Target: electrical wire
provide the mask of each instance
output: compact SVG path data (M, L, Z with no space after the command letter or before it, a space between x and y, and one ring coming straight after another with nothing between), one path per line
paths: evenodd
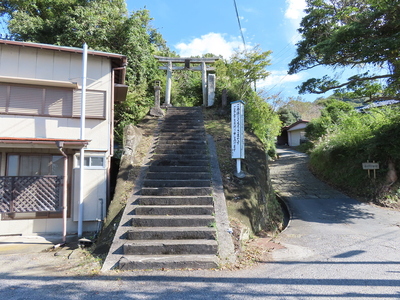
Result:
M244 37L242 28L239 15L237 6L236 1L237 0L233 0L236 13L237 18L240 31L242 39L242 40L244 47L244 51L246 48L245 38Z

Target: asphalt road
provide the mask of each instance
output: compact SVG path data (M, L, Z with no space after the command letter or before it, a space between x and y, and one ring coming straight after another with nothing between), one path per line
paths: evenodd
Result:
M65 267L58 272L37 272L37 266L45 265L38 255L37 261L30 261L20 270L13 268L13 260L23 259L8 255L0 257L0 299L400 299L400 212L393 211L360 203L332 189L314 178L307 170L307 156L290 150L280 150L280 159L270 165L274 188L286 199L292 213L292 218L289 226L276 240L286 247L272 252L273 260L248 270L234 271L195 271L119 272L111 271L105 274L91 277L69 276Z

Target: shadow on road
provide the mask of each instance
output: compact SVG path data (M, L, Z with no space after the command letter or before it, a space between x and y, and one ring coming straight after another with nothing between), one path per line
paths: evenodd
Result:
M253 298L266 299L286 299L290 298L299 299L398 299L400 295L399 291L391 291L386 289L393 288L399 290L400 279L340 279L290 278L252 277L248 278L238 277L223 277L226 273L221 274L221 277L206 277L193 276L189 271L181 276L167 276L135 275L121 274L109 276L98 276L90 278L84 277L52 277L42 276L38 277L20 276L9 274L1 274L0 295L3 299L10 297L37 299L42 295L47 298L56 299L186 299L249 299ZM309 262L309 264L333 264L328 262ZM287 262L284 264L305 264L305 262ZM399 264L399 262L387 262L384 264ZM376 262L369 262L373 264L383 264Z

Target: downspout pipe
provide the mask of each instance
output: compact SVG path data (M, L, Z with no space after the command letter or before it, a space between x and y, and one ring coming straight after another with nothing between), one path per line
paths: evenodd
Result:
M67 229L67 193L68 173L68 157L64 151L63 150L63 146L64 146L62 141L60 141L56 143L58 148L60 152L63 156L64 158L63 179L63 191L62 195L63 199L62 213L63 217L63 235L62 240L64 245L66 243Z
M83 46L82 69L82 78L81 107L80 130L80 139L85 141L85 125L86 103L86 92L87 70L87 65L88 47L85 42ZM83 146L80 150L80 175L79 182L80 180L79 189L79 204L78 227L78 238L82 237L83 233L83 223L84 195L83 191L84 183L84 164L85 150Z

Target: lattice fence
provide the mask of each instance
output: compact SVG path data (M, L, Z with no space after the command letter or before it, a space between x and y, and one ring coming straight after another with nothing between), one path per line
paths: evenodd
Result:
M62 176L0 176L0 212L30 212L53 211L60 211L62 208Z

